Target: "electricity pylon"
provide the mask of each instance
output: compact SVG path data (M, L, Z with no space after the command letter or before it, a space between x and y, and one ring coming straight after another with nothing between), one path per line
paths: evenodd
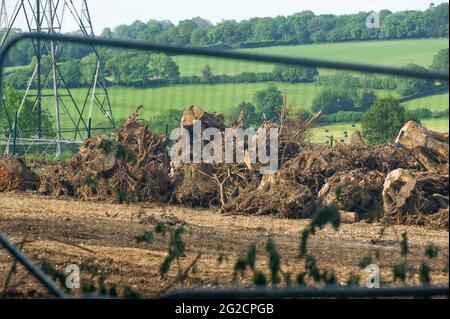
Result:
M19 136L27 135L33 138L24 140L33 140L37 143L44 141L53 142L56 146L57 158L61 153L61 143L79 141L90 136L92 119L95 113L96 119L100 123L99 116L103 116L107 125L102 129L114 129L114 121L110 101L104 79L100 55L94 44L90 48L93 59L89 62L93 69L89 71L90 83L81 97L76 98L69 87L61 69L61 63L58 53L60 43L53 41L44 41L32 39L32 46L35 59L34 67L18 111L19 124L21 116L30 116L30 114L21 114L25 102L30 98L33 102L33 112L36 112L37 124L36 132L21 134L29 128L16 127ZM78 27L78 32L87 37L94 37L91 15L86 0L77 1L69 0L17 0L11 15L7 14L7 0L2 0L0 10L0 30L3 34L0 44L1 47L11 34L20 18L26 23L28 32L55 34L61 33L63 22L67 18L73 19ZM52 127L49 131L43 126L43 118L51 119ZM10 141L13 130L12 120L8 118L9 130L6 134ZM11 117L11 113L8 109L8 101L3 97L5 115ZM45 58L46 65L42 62Z

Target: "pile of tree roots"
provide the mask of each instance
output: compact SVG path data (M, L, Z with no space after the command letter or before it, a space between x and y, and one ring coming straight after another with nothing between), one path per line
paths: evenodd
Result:
M170 142L168 137L154 134L149 127L138 120L139 107L121 127L111 137L99 136L86 140L83 148L67 163L49 165L39 178L20 158L8 156L0 157L0 191L15 191L38 190L41 194L58 197L72 197L84 200L111 200L121 202L153 202L206 208L217 207L224 213L235 214L270 215L295 219L312 217L318 207L336 205L345 221L389 219L392 223L420 225L448 229L449 197L448 187L449 149L448 135L430 131L415 122L409 122L404 126L393 144L371 147L367 145L359 132L353 134L349 145L337 143L334 147L308 143L310 128L321 113L304 120L294 120L283 105L280 111L279 122L263 121L262 128L278 128L278 170L269 174L261 174L261 164L249 161L249 139L243 141L244 161L234 164L217 161L195 163L192 146L184 157L192 161L170 161ZM195 124L199 124L202 132L209 128L216 128L221 133L211 141L221 147L230 142L226 140L226 127L222 116L205 112L199 107L191 106L184 111L180 127L192 137ZM239 118L231 124L231 130L245 129L244 115L242 111ZM257 140L263 138L259 132L250 138ZM185 137L179 136L174 139L174 143ZM200 143L204 148L207 142L202 139ZM191 138L189 142L191 147L195 141Z

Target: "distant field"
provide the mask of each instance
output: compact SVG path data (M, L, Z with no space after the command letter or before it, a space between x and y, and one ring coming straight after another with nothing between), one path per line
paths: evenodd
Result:
M242 84L193 85L180 85L171 87L151 88L146 89L115 87L109 88L110 99L113 107L113 111L115 119L122 119L128 117L138 105L144 105L142 118L147 119L158 114L164 113L168 110L182 110L191 105L196 105L201 107L208 111L228 114L232 108L236 108L242 101L253 102L255 93L268 87L270 83L246 83ZM310 109L314 98L325 88L314 84L298 84L274 83L283 94L287 94L288 100L288 104L295 109ZM81 104L86 89L74 89L72 92L76 100ZM385 96L394 92L384 91L377 91L378 96ZM94 118L99 115L95 110Z
M242 50L245 52L255 52L267 54L271 54L310 58L360 63L379 64L383 65L402 66L412 63L428 67L432 62L433 57L439 49L449 48L448 39L418 39L414 40L374 41L349 42L329 44L319 44L292 46L280 46Z
M432 111L441 111L449 108L449 93L448 92L425 97L412 100L404 103L404 104L408 109L412 109L425 108L429 109Z
M410 63L417 64L428 67L432 62L433 56L441 49L449 47L448 43L448 39L417 39L415 40L375 41L353 42L349 42L329 44L320 44L289 46L279 46L250 49L242 49L241 52L246 52L309 58L359 63L399 66L404 66ZM192 56L179 56L174 58L179 66L182 75L200 75L203 67L207 64L212 66L214 73L219 74L235 74L245 72L271 72L274 66L270 64L247 62L243 61Z
M357 130L360 131L362 130L360 123L357 123L354 128L351 123L341 123L337 124L323 125L317 127L313 130L313 134L310 141L317 143L324 143L330 140L327 136L333 136L335 140L339 141L343 140L345 143L349 143L350 141L351 134ZM429 120L423 120L422 124L429 129L440 132L449 132L449 119L431 119ZM344 132L348 132L348 138L345 139ZM328 130L328 132L325 131Z

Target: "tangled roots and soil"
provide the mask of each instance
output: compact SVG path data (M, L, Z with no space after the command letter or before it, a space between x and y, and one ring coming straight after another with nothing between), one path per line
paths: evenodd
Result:
M432 172L417 172L401 169L397 169L390 173L386 178L382 195L383 195L384 207L385 214L393 223L424 225L448 228L449 186L449 175L442 175Z
M32 171L25 163L22 159L16 156L4 155L0 155L0 192L17 191L36 190L39 186L39 176Z
M374 219L380 216L382 212L382 194L385 175L383 173L376 171L363 172L360 168L349 172L341 172L329 178L326 183L320 191L318 195L318 201L321 206L326 206L334 203L341 210L357 213L359 219Z
M367 147L357 147L348 145L340 144L333 148L323 145L317 145L309 144L301 151L298 156L286 163L282 169L292 180L309 187L316 196L325 184L327 179L337 173L351 171L355 169L359 169L363 172L378 171L386 174L392 170L399 168L416 169L419 165L411 152L396 147L392 145L384 145L371 148Z
M143 126L138 123L137 119L139 108L125 123L123 128L115 131L113 138L101 137L95 137L85 142L85 146L65 165L56 165L42 175L40 191L45 194L56 196L74 196L81 199L115 199L121 202L150 201L168 201L173 188L169 176L169 156L167 152L168 137L154 135L149 129L147 125Z
M278 217L294 219L307 218L311 217L316 207L316 203L313 195L309 188L294 181L284 179L280 174L275 174L265 176L256 190L248 190L243 192L231 201L227 206L227 210L234 211L245 214L268 215L274 215Z

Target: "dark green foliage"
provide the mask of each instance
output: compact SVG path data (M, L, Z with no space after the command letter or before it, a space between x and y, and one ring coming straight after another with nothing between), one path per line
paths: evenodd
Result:
M398 280L402 281L400 282L404 282L406 281L407 271L407 267L405 263L400 263L402 264L395 265L393 268L393 272L394 282L396 282Z
M13 132L15 112L18 112L23 99L23 94L20 92L7 86L3 92L7 107L7 113L2 105L0 120L0 134L5 133L8 135ZM20 133L20 137L25 138L35 136L38 130L38 115L37 108L34 108L34 104L32 100L26 98L20 112L21 116L18 117L17 131ZM43 111L42 116L42 124L41 122L44 137L54 137L54 133L52 131L52 124L51 115Z
M425 256L431 259L438 257L439 251L437 247L436 247L432 244L428 244L425 249Z
M397 80L397 91L403 96L413 96L418 95L434 87L434 84L432 80L423 79L417 78L406 77L402 77ZM422 71L427 71L427 69L423 67L418 65L411 64L406 67L411 70Z
M301 287L302 287L306 286L306 282L305 279L307 275L307 273L305 272L301 272L303 273L299 273L296 278L296 284Z
M437 111L433 112L432 118L448 118L449 116L449 109L447 108L446 110L442 111Z
M262 114L256 111L256 107L251 103L243 101L237 108L236 108L231 111L228 117L229 119L230 124L235 121L239 119L240 112L243 111L244 113L244 127L256 127L260 125Z
M308 227L304 229L301 235L300 246L300 257L304 258L307 254L307 243L310 235L314 235L317 229L322 229L328 222L332 225L334 229L338 229L340 225L340 218L339 211L335 204L332 205L321 207L317 209L314 215L313 219Z
M116 148L114 141L108 140L102 142L101 147L103 151L105 154L109 154L113 152Z
M148 77L151 79L173 79L179 77L180 75L179 67L174 61L171 57L164 54L151 54L149 58L148 67L147 65L148 73Z
M364 269L368 266L373 263L373 260L371 255L367 255L369 256L365 256L360 260L359 265L360 269Z
M245 259L239 258L236 262L234 268L234 279L236 279L238 274L239 274L243 277L245 275L245 271L247 266L247 263Z
M307 271L308 276L310 277L315 281L313 282L319 283L321 280L321 275L317 266L315 257L311 255L307 255L305 261L305 268Z
M137 291L130 287L125 287L123 294L122 293L122 298L125 299L141 299L142 297Z
M117 194L117 199L119 203L124 204L137 203L139 199L139 195L137 191L130 192L120 191Z
M301 67L297 67L285 65L277 65L273 72L276 80L282 82L298 83L305 82L312 82L318 77L318 72L316 68Z
M434 56L431 68L433 70L441 72L449 72L449 49L447 48L448 49L443 49L441 50Z
M359 285L360 279L361 278L357 275L352 274L348 279L347 282L347 286L352 287L358 287Z
M364 90L356 97L355 105L363 112L364 112L370 109L370 108L375 102L377 98L376 94L372 91Z
M76 87L81 85L80 81L82 74L81 76L80 67L80 60L73 59L61 64L60 69L61 74L64 78L64 80L69 87Z
M165 277L170 269L173 262L180 259L185 252L186 248L186 245L182 239L182 236L184 232L184 228L180 227L173 230L170 230L169 235L170 236L169 241L168 254L161 265L159 271L160 277Z
M265 114L267 119L273 121L277 122L279 115L279 111L282 105L283 99L281 91L278 90L276 86L270 85L267 89L259 91L255 93L255 102L257 110L261 113Z
M409 251L409 247L407 233L405 232L401 234L400 248L401 256L403 257L407 257Z
M214 76L212 67L209 65L205 65L201 71L202 77L207 83L212 83L214 79Z
M336 113L340 111L354 111L354 102L350 91L338 88L332 89L326 89L322 91L319 95L317 95L313 101L312 107L312 111L317 113L322 110L324 114L329 114Z
M137 243L148 242L152 242L154 240L154 236L153 232L149 232L147 231L142 234L142 235L135 237L137 242Z
M364 12L342 16L332 15L316 15L310 11L304 11L285 17L281 16L275 17L254 18L237 22L233 20L225 20L215 25L201 18L195 18L181 21L178 26L166 21L158 21L152 20L147 23L136 21L129 25L119 26L113 30L105 29L102 35L115 38L127 38L150 41L156 43L203 47L213 45L217 46L232 45L242 47L252 47L297 44L382 39L395 39L433 37L443 37L448 36L448 4L444 3L426 11L410 11L394 13L383 10L381 16L383 28L377 29L367 29L364 23L368 13Z
M97 185L97 180L94 174L90 173L89 173L84 177L83 182L83 184L90 187L96 187Z
M117 152L116 156L118 160L122 160L129 163L135 164L137 160L134 152L130 150L127 146L121 145L116 145L116 148Z
M420 282L423 284L429 284L431 281L430 275L431 269L429 266L424 263L423 263L420 268L419 272L420 278Z
M433 117L433 113L431 110L424 108L417 108L419 109L408 110L407 113L408 118L414 118L420 120L425 119L429 119Z
M67 277L65 273L59 271L48 262L49 261L44 260L41 265L41 270L53 280L59 283L62 288L63 286L66 291L66 292L70 292L66 286L65 282Z
M370 110L365 113L362 124L363 131L363 135L369 144L373 145L393 142L398 133L405 123L409 120L404 106L400 105L398 101L392 97L378 99L370 109Z
M160 234L164 236L165 235L167 230L167 226L165 224L161 223L160 223L156 226L155 227L154 232L158 234Z
M5 87L10 87L16 89L26 89L27 86L30 78L31 78L32 72L29 68L23 68L25 69L20 69L12 71L6 74L5 73L4 82Z
M247 252L246 259L246 264L251 268L249 269L253 270L255 269L256 253L256 245L254 244L252 244L249 248Z
M258 286L262 287L267 285L267 281L265 276L262 272L256 271L253 275L253 284L256 286Z
M271 279L272 285L276 285L281 282L280 281L279 275L281 264L280 257L273 239L270 238L267 243L266 246L266 252L268 253L269 261L269 266L271 274Z

